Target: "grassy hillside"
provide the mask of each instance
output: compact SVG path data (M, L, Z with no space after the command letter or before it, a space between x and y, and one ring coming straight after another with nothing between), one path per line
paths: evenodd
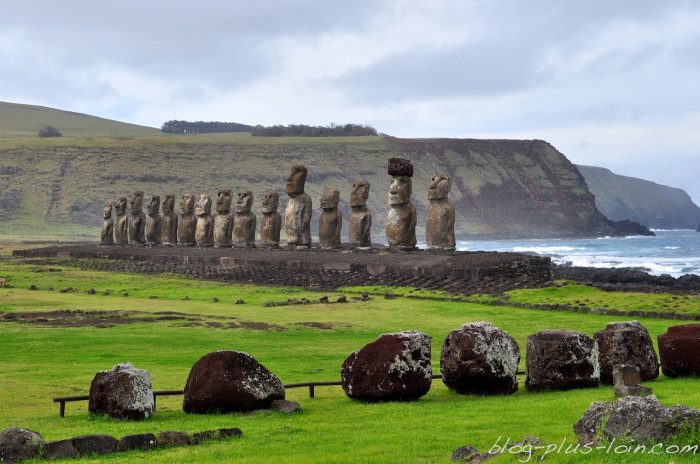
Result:
M96 117L85 114L65 111L39 106L26 105L4 102L0 102L0 138L11 137L37 137L39 129L50 125L55 127L66 137L95 137L99 136L120 137L128 137L159 134L159 129L120 122Z
M576 166L584 177L589 188L596 198L596 206L604 214L612 220L619 220L628 219L642 223L652 228L667 229L695 229L700 221L700 207L694 204L689 195L681 189L660 185L650 181L619 175L603 168L587 166Z
M312 233L316 230L320 212L319 199L324 189L334 187L341 191L340 207L347 219L349 212L347 201L353 179L365 179L371 183L369 206L373 213L373 239L383 241L390 177L386 174L387 159L394 156L409 157L414 163L413 199L418 211L418 235L423 235L428 204L427 193L431 177L442 172L453 177L451 197L457 212L457 234L466 237L492 236L511 237L563 236L609 234L605 218L598 212L581 176L572 164L550 145L540 141L509 141L402 139L373 137L300 138L252 137L248 134L208 134L191 136L177 135L125 138L4 139L0 141L0 216L5 233L24 233L47 226L52 231L73 225L98 227L101 223L102 205L120 195L130 197L135 190L143 190L147 198L154 194L207 193L214 196L219 189L252 190L256 198L253 210L259 213L264 192L274 190L281 194L280 211L285 209L284 183L292 164L301 163L309 168L306 189L314 203Z

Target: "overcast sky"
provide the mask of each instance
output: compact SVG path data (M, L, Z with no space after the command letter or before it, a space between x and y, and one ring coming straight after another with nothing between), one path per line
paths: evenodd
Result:
M685 189L700 205L700 2L665 0L523 0L337 1L325 0L186 1L10 0L3 3L0 25L0 100L46 106L156 127L171 119L226 121L265 125L299 123L318 125L352 122L373 125L378 131L401 137L511 138L548 140L574 163L605 167L622 174Z

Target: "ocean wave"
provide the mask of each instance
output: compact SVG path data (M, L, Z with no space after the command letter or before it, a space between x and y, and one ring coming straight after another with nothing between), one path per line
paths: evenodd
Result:
M550 254L580 250L586 250L586 247L564 246L515 246L512 248L514 252L534 252L540 254Z

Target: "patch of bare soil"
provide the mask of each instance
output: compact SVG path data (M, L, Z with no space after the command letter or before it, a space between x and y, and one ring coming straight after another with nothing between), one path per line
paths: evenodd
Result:
M47 312L11 312L0 314L0 323L20 323L36 325L40 327L57 328L85 327L106 328L121 324L138 323L155 323L160 322L183 321L180 327L207 327L217 329L239 329L268 330L285 331L284 327L277 325L253 321L240 321L233 317L221 317L202 315L197 315L168 311L152 313L147 313L136 311L94 311L72 310L56 310Z

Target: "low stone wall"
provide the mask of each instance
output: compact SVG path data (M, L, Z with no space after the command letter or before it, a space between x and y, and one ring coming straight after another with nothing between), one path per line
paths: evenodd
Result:
M175 272L203 279L272 285L289 285L318 290L332 290L345 286L371 285L404 286L441 290L459 294L488 293L497 294L513 288L538 287L551 283L551 258L513 253L481 252L390 252L380 249L361 251L347 249L329 250L315 249L305 250L231 249L165 248L102 246L81 245L23 250L16 250L12 256L30 258L65 258L88 259L92 262L81 261L80 267L141 273Z

